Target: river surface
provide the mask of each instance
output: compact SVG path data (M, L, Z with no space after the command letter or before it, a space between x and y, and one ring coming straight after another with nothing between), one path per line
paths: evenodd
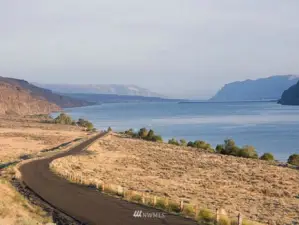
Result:
M299 153L299 107L293 106L282 106L273 102L220 103L183 103L165 102L163 103L121 103L105 104L78 108L66 109L65 111L75 119L84 118L89 120L94 123L95 127L99 129L106 129L110 125L114 130L121 131L131 128L137 130L142 127L153 129L157 133L161 134L164 140L174 137L178 139L183 138L187 140L203 140L209 142L214 147L218 144L223 143L223 139L230 138L234 139L237 145L253 145L260 154L267 152L272 152L276 159L286 161L289 156L294 153Z

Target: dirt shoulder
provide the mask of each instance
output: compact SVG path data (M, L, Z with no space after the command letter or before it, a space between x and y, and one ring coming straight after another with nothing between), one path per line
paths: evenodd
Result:
M259 160L246 159L209 153L185 147L181 147L160 143L156 143L111 136L97 142L88 148L92 154L77 156L72 156L55 160L53 164L56 170L62 170L82 176L86 179L95 179L102 180L108 183L119 185L135 190L150 192L159 196L166 196L175 200L183 199L191 203L211 209L224 208L228 214L235 214L240 211L246 218L263 222L273 220L280 224L290 223L294 221L299 221L299 201L297 197L299 193L299 172L291 169L274 166L266 162Z

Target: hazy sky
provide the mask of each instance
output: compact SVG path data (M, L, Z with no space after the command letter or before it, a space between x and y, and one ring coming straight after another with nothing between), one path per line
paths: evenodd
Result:
M224 84L231 81L270 76L276 74L299 74L299 0L152 0L148 1L136 0L50 0L46 1L36 0L0 0L0 75L22 78L32 81L47 83L100 83L135 84L170 96L199 97L209 96Z

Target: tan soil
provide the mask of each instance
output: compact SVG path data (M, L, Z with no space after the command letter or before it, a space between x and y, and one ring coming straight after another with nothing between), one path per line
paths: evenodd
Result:
M295 198L299 193L299 171L287 168L282 168L260 160L246 159L209 153L189 148L117 137L110 136L104 139L100 140L88 149L95 154L79 156L72 156L56 160L53 165L56 169L84 175L86 179L98 179L113 184L120 185L134 190L149 191L161 196L168 196L172 199L184 199L201 207L206 207L214 210L218 207L224 208L230 216L241 212L245 218L262 222L273 220L280 224L290 223L294 220L299 222L299 199Z

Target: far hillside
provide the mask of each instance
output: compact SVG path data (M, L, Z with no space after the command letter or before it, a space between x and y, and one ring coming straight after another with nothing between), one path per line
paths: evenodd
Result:
M38 87L24 80L18 79L13 78L3 77L0 76L0 82L8 84L14 87L18 87L23 90L24 90L29 93L31 97L41 99L47 101L56 105L62 108L77 107L86 106L92 104L88 102L83 100L80 100L54 93L50 90Z
M298 83L292 86L288 89L284 91L279 101L277 102L283 105L299 105L299 81Z
M37 86L51 90L54 92L61 93L65 93L72 94L76 93L93 94L99 94L118 95L135 96L156 97L163 97L163 96L157 93L151 91L147 89L134 85L111 84L36 84Z
M276 76L272 76L267 78L263 78L255 80L251 80L239 81L227 84L213 97L209 100L214 101L255 101L274 100L278 100L281 96L284 91L290 87L298 82L299 78L298 76L290 75L278 75Z
M64 93L62 94L73 98L74 98L83 100L97 104L106 103L119 103L140 102L176 102L183 101L180 99L169 99L157 97L136 96L125 95L105 94L96 94L76 93L72 94L68 93Z

